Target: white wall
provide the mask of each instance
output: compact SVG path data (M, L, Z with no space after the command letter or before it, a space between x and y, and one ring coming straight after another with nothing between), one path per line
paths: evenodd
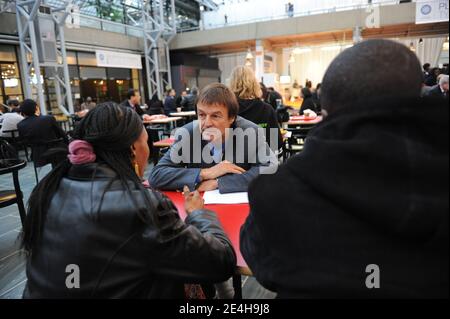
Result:
M225 55L221 55L216 57L219 59L219 69L222 71L221 80L222 83L228 85L232 70L237 66L240 66L245 65L246 59L246 52L242 52L240 53Z

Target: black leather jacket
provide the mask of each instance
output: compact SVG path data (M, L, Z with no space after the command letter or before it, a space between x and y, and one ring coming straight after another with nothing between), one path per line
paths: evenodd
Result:
M153 191L143 192L131 186L132 198L123 188L114 171L102 164L89 164L78 166L73 166L66 177L62 179L58 190L51 202L39 247L27 259L27 286L24 292L24 298L184 298L184 283L209 283L223 282L231 276L236 266L236 257L230 242L213 212L205 210L194 211L183 223L173 203L163 195ZM66 266L74 264L79 267L80 287L70 289L66 287L66 282L73 271L66 272ZM148 197L151 205L147 205L144 197ZM95 181L91 181L95 173Z

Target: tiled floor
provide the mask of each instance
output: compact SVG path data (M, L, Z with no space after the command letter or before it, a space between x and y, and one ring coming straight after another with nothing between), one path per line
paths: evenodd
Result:
M18 238L21 228L19 213L16 205L4 208L0 208L0 299L8 298L12 299L21 298L24 287L26 283L25 266L25 259L24 255L20 249ZM260 286L253 277L242 277L243 289L243 298L248 299L257 299L274 298L276 295ZM31 192L35 185L35 178L32 163L28 163L27 167L23 169L19 173L19 178L21 186L25 199L25 204L28 199ZM13 189L12 175L0 175L0 189ZM39 173L39 177L41 178L50 171L50 167L43 167Z

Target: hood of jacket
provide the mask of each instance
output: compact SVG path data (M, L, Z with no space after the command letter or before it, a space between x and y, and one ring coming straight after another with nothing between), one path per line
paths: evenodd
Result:
M354 103L332 114L314 129L306 141L303 152L289 161L287 167L295 177L306 183L317 192L357 218L372 225L381 231L410 240L426 241L437 232L442 222L446 220L449 209L448 184L449 174L449 137L448 132L449 110L447 102L435 100L405 100L399 99L377 103Z

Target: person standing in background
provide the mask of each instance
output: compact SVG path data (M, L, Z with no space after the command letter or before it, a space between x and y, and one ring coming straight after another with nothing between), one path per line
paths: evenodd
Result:
M167 95L164 102L164 111L167 116L171 115L169 114L171 113L175 113L176 111L176 105L175 100L176 92L174 89L170 89L167 91Z

